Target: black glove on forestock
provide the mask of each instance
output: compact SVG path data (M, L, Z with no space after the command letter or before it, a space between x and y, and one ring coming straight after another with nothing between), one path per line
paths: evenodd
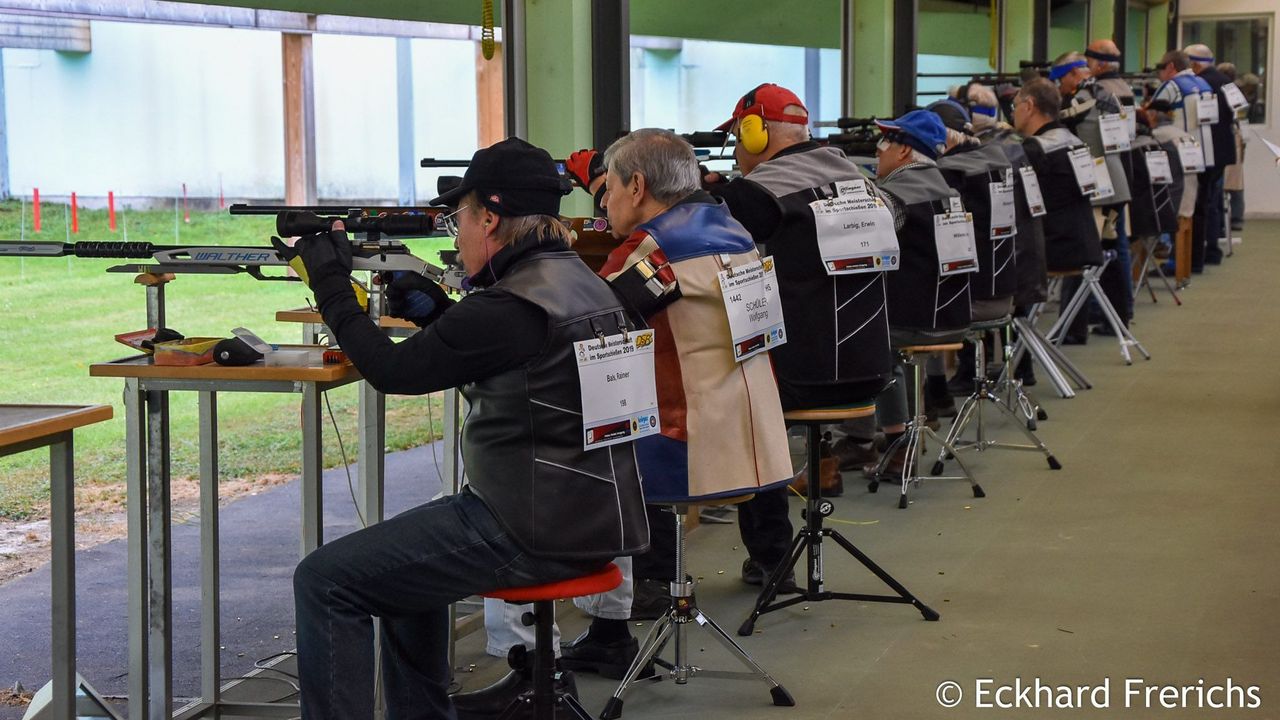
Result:
M395 272L382 275L382 280L384 284L388 315L410 321L419 327L425 327L436 320L447 309L454 304L454 300L450 298L438 284L423 276L412 272Z

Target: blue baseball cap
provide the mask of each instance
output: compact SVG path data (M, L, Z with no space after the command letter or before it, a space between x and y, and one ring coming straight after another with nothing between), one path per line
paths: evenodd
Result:
M892 141L905 144L921 152L931 159L935 159L945 150L946 140L946 128L941 118L933 112L926 110L914 110L892 121L877 120L876 123L881 132Z

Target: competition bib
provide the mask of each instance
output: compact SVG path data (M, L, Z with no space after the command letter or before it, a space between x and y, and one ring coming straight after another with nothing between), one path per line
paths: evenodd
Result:
M1032 167L1028 165L1019 169L1022 179L1028 208L1032 217L1039 217L1047 214L1037 177Z
M1145 151L1144 157L1151 184L1171 184L1173 179L1168 152L1163 150Z
M1087 147L1079 147L1069 151L1068 154L1077 183L1082 194L1091 197L1097 188L1097 182L1093 159Z
M1249 103L1241 91L1236 84L1232 82L1222 86L1221 89L1228 104L1233 112L1239 112L1249 107Z
M990 236L992 240L1010 237L1016 234L1016 214L1015 197L1012 174L1008 174L1002 182L994 183L989 183L990 203L991 207L990 230Z
M1197 117L1199 124L1203 125L1216 124L1219 120L1219 109L1216 94L1210 93L1207 93L1198 95L1197 102Z
M1205 167L1204 155L1200 146L1193 138L1179 138L1178 145L1179 158L1185 172L1198 173L1204 171Z
M837 197L814 201L809 204L814 215L818 246L824 267L829 275L853 274L897 269L899 262L899 248L892 215L882 199L870 194L865 181L859 178L836 183Z
M592 449L629 441L658 433L660 429L654 370L654 330L641 330L574 343L582 398L584 449Z
M735 360L739 362L786 342L781 304L777 289L773 258L769 256L734 268L722 270L718 275L730 327Z
M1131 146L1131 140L1129 128L1129 122L1123 113L1116 114L1099 115L1099 124L1104 152L1110 154L1129 150Z
M939 262L939 275L944 276L973 272L978 269L977 255L971 214L966 212L950 212L934 216L935 232L935 240Z
M1114 185L1104 158L1093 158L1096 187L1091 199L1098 200L1102 200L1110 198L1115 195Z

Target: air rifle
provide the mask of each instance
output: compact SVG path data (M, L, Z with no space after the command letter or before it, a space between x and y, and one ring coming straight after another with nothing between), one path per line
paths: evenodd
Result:
M440 208L376 208L265 206L233 205L232 214L277 214L277 232L284 237L327 231L335 219L343 219L348 231L359 236L352 239L353 269L377 272L413 271L450 287L461 287L461 273L432 265L413 255L408 247L394 237L423 237L435 234L436 215L444 211ZM158 245L146 242L85 241L72 242L0 242L0 257L64 257L150 260L151 264L135 263L109 267L108 272L165 274L247 274L260 281L298 281L294 276L263 274L263 267L287 267L289 263L270 246Z

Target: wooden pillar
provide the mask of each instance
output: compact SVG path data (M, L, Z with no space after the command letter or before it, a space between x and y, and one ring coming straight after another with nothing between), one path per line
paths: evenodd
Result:
M285 203L293 205L315 205L317 201L314 86L313 69L312 38L310 34L282 33L285 140Z
M506 129L504 113L503 75L504 69L503 45L496 42L493 58L488 60L484 58L480 42L475 43L477 104L477 139L479 148L487 147L506 138Z

